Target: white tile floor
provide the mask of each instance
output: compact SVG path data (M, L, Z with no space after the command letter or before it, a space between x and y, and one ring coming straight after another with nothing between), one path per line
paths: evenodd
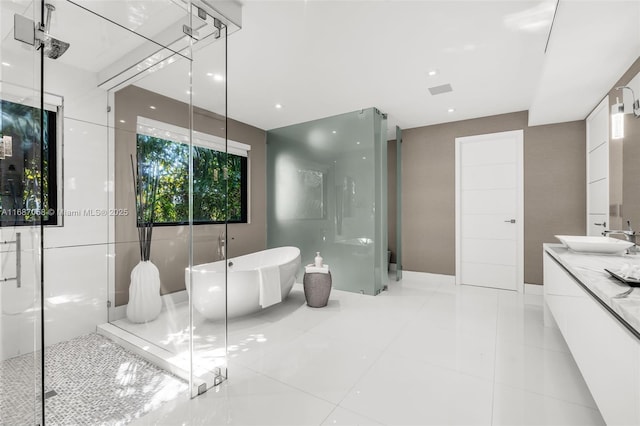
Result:
M373 297L333 290L328 307L320 309L306 307L300 285L296 285L286 305L269 309L254 317L232 322L229 328L229 379L219 387L193 400L170 402L134 423L138 425L341 425L398 425L600 425L604 422L559 331L543 325L542 297L467 286L458 287L430 278L406 278L399 283L391 282L389 292Z

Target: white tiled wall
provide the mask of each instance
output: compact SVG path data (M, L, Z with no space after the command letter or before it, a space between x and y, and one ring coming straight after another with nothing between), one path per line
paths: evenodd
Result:
M96 326L107 321L108 290L114 286L108 284L109 253L109 231L113 228L108 216L97 215L98 211L108 210L112 194L112 174L109 170L112 146L109 142L109 130L107 126L107 92L97 88L97 79L94 73L72 68L59 62L47 60L45 85L46 91L64 98L64 133L61 152L63 166L58 172L62 175L58 183L63 185L63 202L58 205L66 211L62 226L46 227L44 237L44 265L45 343L48 345L94 331ZM2 311L0 322L2 340L0 360L33 350L35 341L37 346L36 330L39 324L38 307L40 256L39 258L40 230L20 227L15 229L3 228L0 232L1 240L13 239L16 231L23 233L22 275L23 280L21 289L7 282L1 287L0 300ZM2 277L13 276L15 272L15 246L5 246L1 257Z

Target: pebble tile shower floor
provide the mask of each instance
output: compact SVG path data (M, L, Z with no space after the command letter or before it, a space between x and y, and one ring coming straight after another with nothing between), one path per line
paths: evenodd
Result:
M55 391L56 395L47 398L45 408L47 425L123 425L159 407L162 403L174 399L188 390L187 383L121 347L105 337L95 334L90 334L50 346L46 351L45 369L47 377L45 392ZM37 362L33 354L27 354L0 362L0 424L15 425L31 423L34 408L32 395L33 387L28 381Z

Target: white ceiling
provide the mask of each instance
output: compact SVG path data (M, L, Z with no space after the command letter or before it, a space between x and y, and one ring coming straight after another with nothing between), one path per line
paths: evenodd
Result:
M583 119L640 54L640 1L573 1L561 0L547 53L544 53L555 1L323 1L244 2L243 29L229 38L229 116L265 129L270 129L367 107L375 106L390 115L390 135L394 124L407 128L523 110L531 110L532 125ZM453 92L435 96L429 95L428 88L445 83L452 84ZM428 70L439 69L438 76L428 77ZM273 107L277 102L284 106L280 111Z
M396 0L296 0L274 1L243 0L243 28L228 37L228 116L266 130L374 106L389 114L389 136L394 136L394 125L408 128L529 109L531 125L583 119L640 54L640 0L560 0L546 55L545 47L556 0L519 1ZM93 71L103 69L120 55L140 47L146 41L110 24L101 26L84 11L75 12L62 0L53 0L58 8L52 24L52 35L71 43L71 48L58 61ZM135 83L141 86L181 100L187 100L190 88L196 105L221 113L224 108L224 86L211 75L224 72L224 44L214 43L195 51L191 90L187 66L179 61ZM181 29L180 18L186 13L180 0L135 1L76 0L152 38L162 28ZM25 13L31 0L2 0L2 37L9 39L12 13ZM450 83L454 91L432 97L427 88ZM440 72L434 78L427 75L433 68Z
M247 1L243 10L243 29L229 38L229 115L262 128L269 129L373 106L389 114L390 131L395 124L405 128L528 109L536 89L544 58L543 52L552 13L546 15L546 23L535 32L512 28L505 23L509 18L537 7L541 2L501 1L295 1L269 2ZM434 96L429 95L428 87L450 83L454 92ZM430 69L439 69L436 77L427 76ZM276 102L284 105L280 111L273 108ZM447 113L448 108L456 108L454 113Z
M531 101L529 119L530 125L535 125L583 119L590 113L629 67L640 55L640 1L564 1L560 3L549 46L535 93Z

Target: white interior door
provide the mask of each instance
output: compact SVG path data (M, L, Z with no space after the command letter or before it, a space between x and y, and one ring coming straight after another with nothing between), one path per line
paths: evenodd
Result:
M587 145L587 235L601 235L605 227L609 228L610 224L609 209L609 108L608 95L603 100L589 116L586 121Z
M456 283L513 290L523 291L523 130L456 138Z

